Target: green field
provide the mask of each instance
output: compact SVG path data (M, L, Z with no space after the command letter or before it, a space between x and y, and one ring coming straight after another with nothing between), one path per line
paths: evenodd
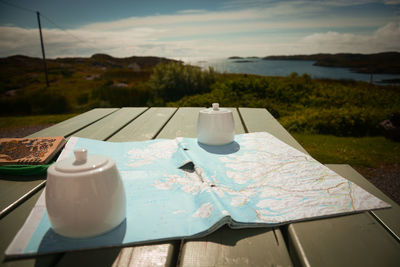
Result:
M396 163L400 163L400 143L391 141L381 136L369 137L340 137L329 135L312 135L297 133L292 133L295 139L309 152L312 157L325 164L349 164L353 166L360 166L377 168L384 165Z
M0 129L21 127L23 126L38 125L42 125L55 124L59 122L63 121L74 116L79 114L58 114L54 115L43 115L21 116L9 116L1 117L0 122Z

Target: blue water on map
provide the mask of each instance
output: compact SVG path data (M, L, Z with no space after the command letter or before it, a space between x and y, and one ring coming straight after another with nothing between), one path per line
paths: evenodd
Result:
M371 78L370 74L356 73L347 68L327 67L315 66L313 61L289 60L264 60L260 58L246 58L242 59L215 59L203 61L193 61L188 63L205 68L212 66L217 72L238 73L255 74L269 76L286 76L296 71L300 75L307 73L313 78L345 79L369 82ZM373 82L379 84L383 80L400 79L400 75L384 74L373 74ZM247 62L239 62L241 61L249 61Z

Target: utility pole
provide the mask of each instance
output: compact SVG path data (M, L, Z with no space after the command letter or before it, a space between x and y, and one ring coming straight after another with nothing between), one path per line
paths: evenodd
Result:
M41 28L40 15L40 14L37 10L37 17L38 21L39 29L41 44L42 53L44 66L45 75L46 79L46 84L48 88L49 86L49 82L48 77L47 66L45 56L45 52L44 47L42 33Z

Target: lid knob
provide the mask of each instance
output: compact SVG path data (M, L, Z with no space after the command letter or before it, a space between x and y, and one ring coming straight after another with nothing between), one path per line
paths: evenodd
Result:
M87 149L81 148L74 150L75 159L75 163L81 164L86 162L87 160Z
M212 107L214 111L218 111L219 109L219 103L214 103L213 102Z

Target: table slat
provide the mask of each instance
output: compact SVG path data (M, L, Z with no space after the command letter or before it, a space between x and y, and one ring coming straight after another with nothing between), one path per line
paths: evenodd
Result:
M36 179L32 177L12 177L6 176L8 177L0 177L0 211L2 211L22 197L25 194L43 182L45 178L43 177L37 177Z
M84 113L69 119L47 128L28 136L29 137L38 137L59 136L68 136L75 132L108 115L118 110L117 108L97 108Z
M39 259L26 259L22 260L12 261L3 262L4 258L4 252L18 231L22 226L34 205L43 191L42 189L29 199L18 207L5 217L0 220L0 251L2 252L0 255L0 262L1 266L7 267L16 266L31 266L38 265L38 263L44 264L47 266L53 265L57 258L53 256L46 256ZM49 263L47 265L44 263Z
M113 265L113 267L146 266L174 266L175 260L179 251L179 247L177 243L175 246L167 246L164 244L157 245L134 247L129 247L124 249L122 254L119 255L119 256Z
M233 116L235 124L235 134L244 134L245 132L245 130L240 118L239 114L236 108L227 108L232 111Z
M290 246L290 252L293 258L302 266L400 266L400 243L368 212L357 214L291 224L288 228L288 237ZM327 166L343 176L347 179L351 180L372 193L377 191L370 188L365 188L361 182L365 179L348 165L337 165L333 164Z
M292 266L285 244L283 237L279 229L237 229L233 230L225 227L206 237L186 242L182 250L182 254L180 266Z
M291 261L280 230L278 228L274 230L270 229L253 229L233 230L225 227L201 239L189 240L184 243L180 259L180 266L275 266L291 266ZM184 134L184 136L192 137L196 137L196 132L191 128L187 131L187 125L179 121L179 116L175 121L170 120L174 124L172 128L177 132ZM181 116L186 116L195 122L197 121L198 109L186 108L182 111ZM236 109L233 109L236 133L243 133L244 129ZM171 139L178 135L168 129ZM183 126L186 131L179 128Z
M349 177L348 179L352 181L377 197L390 204L393 208L386 209L374 210L370 211L373 215L381 221L381 223L385 225L393 235L395 235L400 242L400 206L381 191L366 179L354 169L348 165L342 164L328 164L327 166L332 169L336 172L344 177Z
M72 252L66 253L58 263L57 266L111 266L172 266L175 262L179 249L179 241L172 241L162 244L143 246L137 246L121 248L100 249L96 250ZM151 108L142 114L108 139L108 141L140 141L152 139L165 124L176 109L172 108Z
M176 108L150 108L150 109L133 121L110 138L107 140L114 142L143 141L146 140L153 139L159 131L165 124L169 120L176 110Z
M100 140L105 140L111 136L126 125L137 117L148 108L122 108L117 111L111 114L75 133L72 135L74 136L93 139Z
M273 135L282 141L286 143L304 153L309 154L293 137L266 109L252 108L239 108L239 111L244 121L245 125L249 132L267 132Z
M366 179L354 169L347 165L338 165L330 164L326 166L328 166L336 172L344 177L348 177L352 181L377 197L390 204L393 208L386 209L374 210L370 211L379 221L387 227L392 234L396 236L400 242L400 206L381 191Z
M175 247L162 244L160 245L143 246L133 247L104 249L92 251L81 251L73 253L66 253L60 262L58 262L57 267L82 266L94 266L98 267L105 266L121 267L138 266L171 266L174 260L173 257Z
M197 123L198 113L202 108L188 108L179 108L178 110L172 118L168 123L157 136L157 138L162 138L173 139L177 137L197 137Z

